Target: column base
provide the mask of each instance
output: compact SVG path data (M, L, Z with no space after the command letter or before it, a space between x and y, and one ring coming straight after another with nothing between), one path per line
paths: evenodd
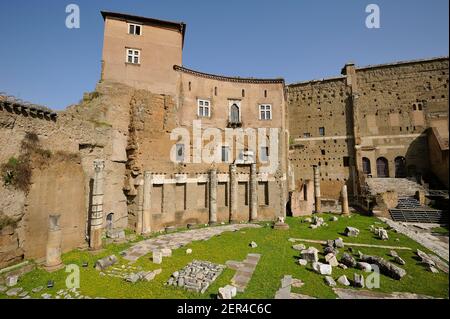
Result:
M289 225L285 223L278 222L274 224L273 229L280 230L287 230L289 229Z
M209 224L208 222L209 226L214 226L218 224L218 222L209 222Z
M65 266L65 264L61 262L60 264L54 265L44 265L43 268L45 271L50 272L54 272L64 268Z

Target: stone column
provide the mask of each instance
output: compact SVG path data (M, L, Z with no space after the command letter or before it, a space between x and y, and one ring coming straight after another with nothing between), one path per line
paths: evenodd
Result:
M258 191L257 186L257 170L256 163L252 163L250 169L250 221L255 221L258 219L257 212L258 205L257 192Z
M321 209L321 203L320 184L320 170L318 166L314 165L313 167L314 173L314 187L315 207L315 213L320 213Z
M210 172L209 185L209 224L212 225L217 223L217 187L218 183L217 176L217 170L213 168Z
M342 214L349 214L348 198L347 189L347 185L343 185L341 192L341 198Z
M147 234L151 232L151 198L152 180L152 176L150 172L146 171L144 174L143 197L143 213L142 232L143 234Z
M144 182L141 176L139 176L137 192L137 196L136 219L136 225L135 232L138 234L142 234L143 228L143 212L144 192Z
M44 268L50 272L58 270L64 267L63 262L62 264L61 255L62 232L59 225L59 221L60 215L49 215L49 221L48 236L46 250L46 260Z
M230 184L230 223L234 223L238 222L237 210L238 198L238 182L237 178L236 165L231 163L230 168L230 180L229 178Z
M103 190L104 178L103 173L105 164L103 160L94 160L94 176L92 194L92 203L90 221L90 250L98 250L102 248L102 241L103 219Z

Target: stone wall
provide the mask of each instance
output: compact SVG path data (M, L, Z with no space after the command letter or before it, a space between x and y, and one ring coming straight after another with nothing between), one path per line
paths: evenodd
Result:
M48 216L52 214L61 214L61 223L63 235L62 249L66 251L84 244L86 240L93 171L93 160L99 158L106 160L106 175L108 182L105 186L105 223L107 213L114 213L114 224L118 227L126 227L128 222L127 204L123 189L127 157L126 151L129 119L129 108L133 90L119 84L111 83L98 84L96 91L86 95L80 104L72 106L61 112L56 117L52 118L26 111L18 105L13 107L0 103L0 142L2 149L0 156L0 164L6 163L11 158L18 158L21 153L21 144L27 134L31 133L37 136L40 152L50 155L47 161L32 162L32 177L28 192L5 184L3 180L0 184L0 214L11 218L17 222L15 227L2 230L2 242L8 242L5 247L17 247L6 252L4 247L0 250L0 260L9 260L1 266L17 261L17 257L39 259L45 256Z
M342 185L347 183L351 190L353 185L349 182L355 165L354 163L351 91L347 85L344 77L288 85L287 89L288 113L290 137L290 146L289 159L293 165L296 181L302 182L313 178L313 165L318 165L320 169L321 187L322 196L337 199Z
M352 64L348 64L343 68L341 77L292 84L287 87L287 104L290 135L291 133L289 158L294 167L296 183L312 178L312 165L320 165L322 197L338 200L341 186L347 184L350 196L358 196L361 192L359 184L366 177L382 177L383 167L381 161L386 163L386 177L414 177L420 183L424 178L426 182L431 182L437 177L433 175L428 156L429 150L426 131L431 126L439 131L441 136L448 137L448 57L424 60L393 63L359 68ZM366 164L363 168L363 158Z

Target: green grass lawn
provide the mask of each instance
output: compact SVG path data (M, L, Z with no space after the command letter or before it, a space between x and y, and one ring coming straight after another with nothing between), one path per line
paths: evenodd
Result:
M449 234L449 230L448 226L446 227L439 227L433 228L431 229L431 233L435 233L435 234L448 236Z
M290 227L288 231L274 230L265 223L260 224L264 227L257 229L246 229L236 232L226 232L207 241L194 242L182 248L173 251L172 257L164 258L161 265L152 264L150 255L141 257L135 264L146 270L162 268L162 272L151 282L138 282L134 284L126 282L122 279L108 276L101 276L93 267L95 260L114 253L119 259L119 266L128 262L121 259L118 253L132 244L110 244L101 253L94 255L87 251L73 251L63 255L63 263L80 265L81 278L80 292L91 297L120 298L214 298L218 288L230 283L235 271L227 268L218 279L212 284L204 295L189 292L180 288L163 286L173 272L182 268L194 259L224 264L228 260L242 261L248 253L258 253L262 255L246 291L238 294L237 298L273 298L280 285L281 278L286 274L302 280L305 284L300 288L293 288L292 291L320 298L337 298L332 289L325 284L322 276L313 272L310 263L305 268L297 263L299 252L293 249L289 238L318 239L323 240L341 237L348 242L411 247L411 251L397 250L398 254L406 261L405 269L408 274L400 280L393 280L381 274L379 292L410 292L444 298L448 298L449 290L448 275L442 272L434 274L426 270L415 257L414 251L418 248L426 252L430 251L403 235L389 231L389 241L380 241L369 230L369 225L384 226L378 219L354 214L351 218L341 216L337 222L328 222L328 226L313 230L308 227L309 223L302 223L302 218L286 218ZM54 293L65 286L65 279L68 274L63 270L50 274L38 268L20 278L19 286L29 291L35 287L43 285L50 279L55 280L55 288L45 289L31 297L37 297L46 292ZM354 248L355 254L359 250L366 254L378 255L390 260L388 249ZM364 273L360 270L352 269L343 270L334 266L332 276L336 279L344 273L351 280L355 272ZM352 226L361 230L358 238L347 238L342 234L346 226ZM304 243L307 247L314 246L322 252L321 245ZM254 240L259 246L253 249L248 244ZM83 261L89 261L89 268L81 268ZM338 259L348 249L344 248L339 251ZM185 252L188 247L194 252L188 256ZM323 214L322 216L327 221L331 215ZM323 263L324 256L320 253L320 258ZM1 293L0 298L6 298Z

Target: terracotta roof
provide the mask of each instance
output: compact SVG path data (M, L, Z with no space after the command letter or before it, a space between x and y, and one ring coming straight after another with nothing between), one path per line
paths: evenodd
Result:
M254 78L232 77L228 76L217 75L205 73L189 69L182 67L183 66L174 65L174 70L190 74L197 76L216 80L241 83L271 84L275 84L277 83L284 84L284 78L274 78L270 79Z
M102 16L104 20L108 17L126 21L135 22L139 22L147 25L158 26L175 29L182 33L183 44L184 44L184 40L186 25L184 22L180 22L165 20L156 19L152 18L133 15L122 13L105 11L101 11Z

